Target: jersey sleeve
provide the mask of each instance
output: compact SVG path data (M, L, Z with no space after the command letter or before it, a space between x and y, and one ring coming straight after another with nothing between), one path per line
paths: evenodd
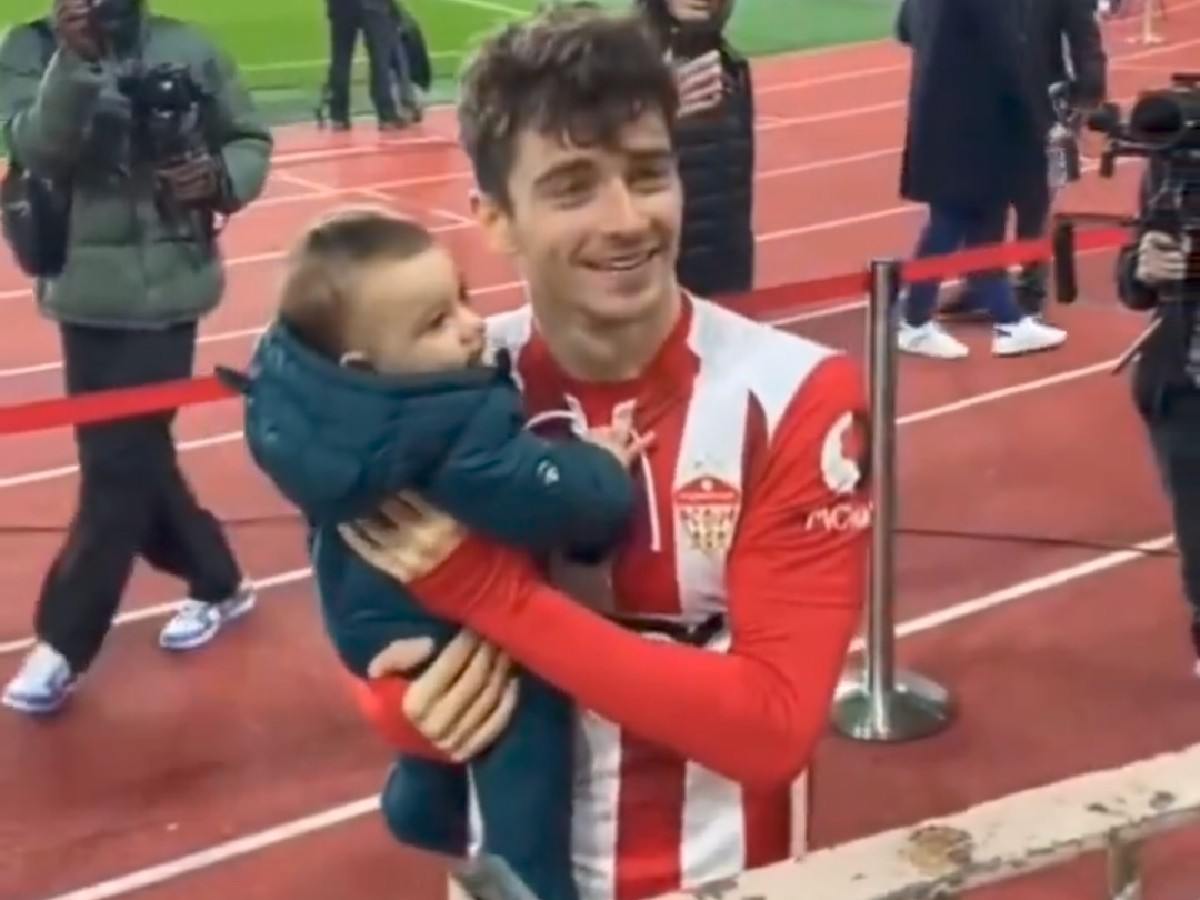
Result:
M421 734L403 712L403 702L409 683L398 675L374 679L351 679L350 685L353 696L359 711L382 739L394 749L400 752L442 762L451 762L450 757L442 752Z
M682 756L744 784L775 785L792 780L805 768L828 719L830 701L858 621L864 585L867 528L865 403L856 366L843 357L832 357L813 372L793 400L768 447L768 457L749 495L727 569L732 648L724 653L649 639L620 627L544 583L526 559L475 536L434 573L411 585L416 596L439 614L468 625L581 704L650 741L670 747Z

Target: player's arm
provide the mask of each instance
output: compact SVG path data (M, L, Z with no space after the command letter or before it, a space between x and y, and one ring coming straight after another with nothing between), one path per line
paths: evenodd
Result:
M827 486L821 462L826 435L847 416L862 416L864 406L856 368L843 357L824 362L797 396L775 435L764 470L749 498L728 567L731 651L722 653L648 639L616 625L545 584L522 557L484 540L471 539L432 574L411 584L415 594L439 614L463 622L583 705L644 737L740 782L771 785L787 782L805 768L827 721L830 699L857 624L863 587L866 541L863 529L835 527L843 502L861 511L866 501L861 486L852 495L838 495ZM386 568L387 559L359 550Z

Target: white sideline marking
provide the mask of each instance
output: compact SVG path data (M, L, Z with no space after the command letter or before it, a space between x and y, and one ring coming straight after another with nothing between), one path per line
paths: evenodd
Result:
M367 814L379 808L378 796L371 796L246 836L228 841L191 854L96 884L58 895L50 900L101 900L119 896L170 880L304 835L328 829Z
M373 795L331 808L319 813L298 818L273 827L120 876L53 897L47 900L108 900L243 856L303 836L332 828L375 811L378 807L378 797ZM1054 571L900 624L896 632L900 638L935 629L980 613L1138 559L1170 544L1170 537L1163 537L1139 544L1137 550L1115 551L1082 563ZM855 642L854 650L861 650L861 642Z

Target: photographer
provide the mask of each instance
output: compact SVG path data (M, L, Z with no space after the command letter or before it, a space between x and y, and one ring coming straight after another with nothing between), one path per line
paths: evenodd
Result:
M1135 402L1146 424L1172 510L1186 596L1191 608L1191 635L1197 659L1196 672L1200 676L1200 316L1196 315L1200 294L1200 273L1188 269L1189 250L1195 260L1194 236L1177 237L1168 230L1151 225L1143 230L1136 244L1123 249L1118 260L1118 294L1124 304L1135 310L1154 312L1154 323L1140 349L1134 376ZM1144 212L1163 185L1162 166L1152 162L1142 183L1140 205Z
M754 283L755 245L752 223L755 155L754 102L749 62L729 45L723 34L736 0L637 0L638 8L674 65L682 103L674 130L685 202L678 273L682 286L699 296L711 298L750 291Z
M141 0L55 0L50 18L13 28L0 46L0 117L11 156L23 168L53 182L69 203L64 264L60 271L40 272L36 292L40 308L61 330L66 390L71 395L186 378L191 376L198 321L218 304L225 278L215 239L214 216L234 213L258 195L266 179L272 142L230 60L187 23L149 15ZM6 690L2 702L25 713L46 713L57 709L100 650L137 556L188 583L190 598L159 634L161 647L180 651L207 643L227 621L251 609L253 596L215 519L197 504L178 466L171 430L172 413L76 427L81 478L78 510L43 586L34 624L39 642ZM182 101L197 97L190 117Z

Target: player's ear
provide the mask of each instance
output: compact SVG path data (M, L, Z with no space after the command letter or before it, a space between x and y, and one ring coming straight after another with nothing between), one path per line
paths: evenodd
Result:
M478 190L472 190L469 200L472 214L483 231L490 250L506 255L513 255L516 251L511 218L505 204L498 199Z

